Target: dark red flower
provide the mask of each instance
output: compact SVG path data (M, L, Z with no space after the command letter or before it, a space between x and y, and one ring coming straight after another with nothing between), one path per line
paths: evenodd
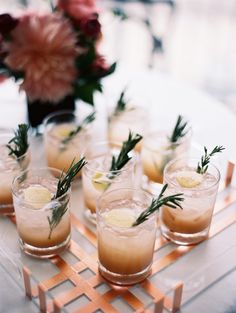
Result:
M96 14L92 14L90 17L86 18L82 18L80 22L80 28L83 33L87 36L92 38L97 39L101 33L101 26L98 20L98 15Z
M4 39L2 35L1 34L0 32L0 62L7 56L7 52L4 45Z
M1 14L0 17L0 32L4 38L6 36L17 26L18 22L18 19L12 17L11 15L7 14Z

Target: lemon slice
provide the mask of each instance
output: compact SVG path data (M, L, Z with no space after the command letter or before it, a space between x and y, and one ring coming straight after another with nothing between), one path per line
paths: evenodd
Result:
M128 209L113 209L106 214L105 219L105 223L114 226L123 227L128 228L132 226L136 219L132 210Z
M108 187L110 183L110 182L104 180L104 177L102 173L98 172L96 173L95 173L92 179L92 183L95 189L101 192L105 191Z
M197 186L202 183L203 178L201 174L191 171L186 171L179 173L176 177L176 178L179 184L183 187L188 188L192 188Z
M57 127L54 131L54 135L59 138L63 139L69 136L70 132L74 130L74 127L71 125L65 125L63 126Z
M29 202L31 206L35 209L39 209L43 207L46 203L50 202L52 198L52 195L50 191L46 188L42 186L33 186L29 187L23 191L24 195L24 199L28 202Z

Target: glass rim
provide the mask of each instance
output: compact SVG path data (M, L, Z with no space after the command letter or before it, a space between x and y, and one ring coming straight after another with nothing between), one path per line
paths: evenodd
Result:
M148 144L148 139L149 139L154 136L157 138L156 139L157 143L160 139L159 138L163 139L163 134L164 136L165 134L165 138L168 139L169 134L167 130L155 130L153 131L148 133L145 137L143 141L143 147L144 147L150 151L155 152L163 151L163 148L162 147L152 148L150 144ZM171 150L171 146L178 147L178 145L185 143L187 140L191 138L193 131L191 126L190 126L185 136L180 139L176 142L173 143L169 142L169 144L165 150L164 148L164 152L169 152L167 151ZM161 138L157 136L161 134L162 134ZM161 153L164 154L163 152Z
M46 129L46 128L48 124L48 122L51 118L59 116L64 114L66 115L70 115L70 114L74 116L75 117L77 117L76 113L74 112L76 111L70 110L58 110L60 111L53 112L47 115L43 120L43 125L45 129Z
M29 168L23 171L13 179L12 186L12 188L11 188L13 196L14 196L22 202L27 203L41 204L43 202L35 201L28 201L24 199L19 197L19 196L16 192L15 188L16 182L20 177L24 176L27 172L40 171L47 171L49 174L51 170L52 170L59 173L61 177L62 172L65 176L67 174L57 168L49 167L40 167L38 168ZM71 186L67 191L67 192L62 195L61 196L54 199L52 199L45 204L51 203L51 202L56 200L60 200L66 196L71 193ZM60 180L58 178L54 177L56 180ZM36 209L38 210L40 210L41 209ZM31 209L33 210L35 210L35 209ZM30 209L32 208L28 208ZM53 174L52 175L53 177Z
M149 192L140 188L120 188L109 191L106 191L100 195L96 201L96 215L98 220L98 217L102 217L102 215L98 208L99 208L100 204L100 203L102 200L102 198L113 193L125 191L129 191L136 192L139 194L145 194L149 199L150 197L150 205L153 198L153 195ZM135 228L145 224L149 221L149 218L153 218L158 212L159 211L155 211L149 216L147 220L140 224L135 226ZM114 226L111 225L111 227L113 227L117 229L131 229L133 226L128 227ZM124 200L123 198L122 200Z
M214 164L210 163L207 168L211 168L215 170L216 171L216 175L213 176L217 179L213 182L213 183L206 187L198 188L193 188L183 187L173 181L171 181L168 173L167 172L172 165L178 162L186 160L187 161L196 161L196 168L199 161L199 159L197 158L179 157L181 158L176 158L167 163L167 164L164 169L163 176L164 180L167 184L178 188L179 189L187 191L198 191L200 192L208 190L213 188L218 185L219 182L221 178L221 175L219 170ZM206 174L208 172L207 170Z
M43 125L45 130L44 135L53 145L57 142L61 142L67 137L63 138L61 138L57 136L52 132L50 131L56 126L58 126L64 123L66 124L70 124L73 126L70 131L72 131L80 124L78 120L78 125L76 124L76 120L80 117L74 111L70 110L61 110L56 112L48 114L46 117L43 121ZM63 116L62 115L69 116L67 117L71 116L73 119L70 121L63 121L57 124L58 123L53 124L52 122L52 128L49 128L50 123L50 119L54 119L52 118L59 116ZM86 125L86 127L81 129L81 131L75 135L81 137L82 141L86 135L88 131L88 125ZM74 140L76 138L73 138L73 143L77 146L80 144Z
M90 159L86 157L85 153L88 148L86 149L84 149L81 153L81 157L85 157L87 162L84 167L85 168L88 170L92 171L96 171L102 174L115 173L113 174L125 172L133 166L134 167L137 160L136 154L138 153L133 150L129 152L135 153L133 154L135 155L131 157L131 158L122 169L113 171L106 170L100 170L95 167L90 165L89 162L100 157L106 155L104 154L99 155L101 156L95 157ZM114 146L107 145L109 146L107 147L112 149L117 146L118 148L122 147L122 143L121 143L117 141L113 141L105 140L106 141L101 141L95 144L91 143L90 146L96 146L109 143L114 144ZM129 161L133 161L133 163L131 162Z

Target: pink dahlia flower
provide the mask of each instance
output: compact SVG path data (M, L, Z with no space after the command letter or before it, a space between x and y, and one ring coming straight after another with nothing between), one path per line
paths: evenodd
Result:
M76 45L76 36L73 31L68 20L57 14L38 16L34 15L28 16L24 16L13 31L11 32L12 40L9 44L8 51L8 55L4 61L13 71L20 71L24 73L24 80L20 88L25 91L30 101L40 100L41 101L48 101L56 103L72 92L72 84L76 76L75 62L75 58L77 54Z
M68 14L68 15L77 20L80 20L84 18L87 18L95 13L97 13L97 9L96 7L95 0L59 0L58 2L58 6Z

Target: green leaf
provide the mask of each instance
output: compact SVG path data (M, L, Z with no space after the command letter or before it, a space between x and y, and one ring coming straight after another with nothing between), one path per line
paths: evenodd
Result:
M102 87L100 83L101 82L85 82L81 80L82 81L77 81L77 84L75 85L74 92L75 97L80 99L89 104L94 105L94 93L96 90L101 92L102 91Z
M108 70L102 77L105 77L111 74L115 71L117 64L116 62L114 63L110 66Z
M114 16L119 17L122 21L128 19L128 15L126 13L122 8L116 7L112 10L112 14L113 12Z
M88 68L94 61L96 57L96 54L95 47L92 45L91 44L89 48L88 46L88 50L87 52L83 54L78 57L77 56L76 63L76 67L81 70Z

